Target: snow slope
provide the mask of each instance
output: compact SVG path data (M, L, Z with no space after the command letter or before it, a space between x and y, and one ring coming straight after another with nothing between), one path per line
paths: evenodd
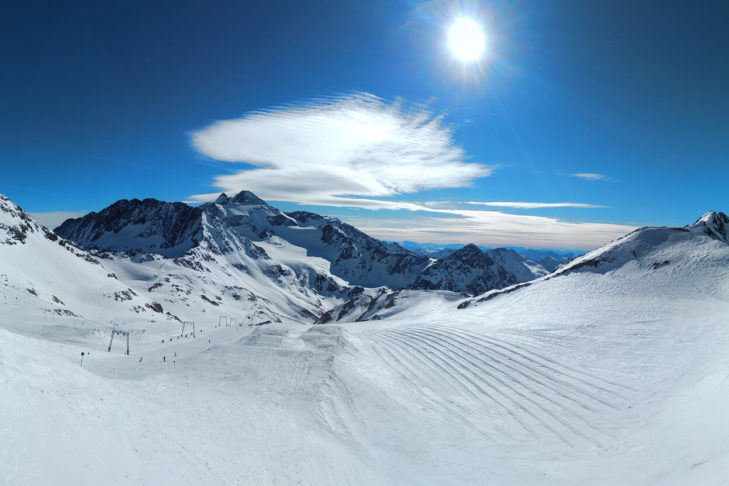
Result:
M39 225L20 208L0 194L0 297L7 326L23 331L32 323L53 321L60 325L83 322L92 327L95 321L112 319L123 320L143 320L156 319L165 321L174 320L173 315L157 312L154 300L138 293L119 280L117 276L98 259L44 227Z
M683 230L644 228L572 263L571 267L510 292L491 291L480 298L454 301L447 292L402 291L394 304L400 311L369 322L311 325L292 323L218 327L215 320L200 319L197 339L151 339L166 336L160 327L148 326L149 339L138 339L127 357L119 348L106 352L106 335L69 333L69 322L50 319L27 327L23 316L5 312L0 323L0 463L1 484L283 484L716 485L729 483L729 245L720 230L727 218L715 212ZM91 352L80 368L80 351ZM459 310L455 304L474 302Z

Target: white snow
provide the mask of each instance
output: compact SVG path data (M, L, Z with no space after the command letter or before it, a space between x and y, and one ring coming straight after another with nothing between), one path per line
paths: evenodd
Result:
M256 302L234 307L226 293L219 306L200 308L199 301L166 302L182 318L196 320L197 336L179 337L180 323L151 312L133 313L129 306L152 302L159 288L169 297L187 291L213 296L232 281L263 295L270 315L297 302L306 307L305 294L287 295L285 287L258 289L259 280L217 270L199 279L179 268L179 280L164 282L165 261L104 260L95 265L35 232L21 245L0 244L0 289L5 297L0 309L0 485L310 484L711 485L729 484L729 245L698 232L660 229L632 235L526 287L459 309L446 293L408 292L383 320L313 326L283 315L280 322L255 327ZM106 351L113 320L134 333L129 357L119 342ZM51 294L84 313L85 319L49 314ZM130 287L139 289L131 302L105 296ZM268 247L276 257L293 262L302 255ZM230 315L243 325L217 327L220 315ZM167 285L142 294L139 288L156 283ZM599 257L598 265L574 266ZM29 293L24 286L33 285L39 296Z

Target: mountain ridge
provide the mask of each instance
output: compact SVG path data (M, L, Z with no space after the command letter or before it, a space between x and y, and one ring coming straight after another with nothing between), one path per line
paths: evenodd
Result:
M512 285L501 289L495 289L478 296L464 300L457 306L461 310L474 304L487 301L559 277L568 277L573 274L590 273L610 277L616 276L633 278L637 275L650 277L657 273L673 275L688 271L693 264L701 264L714 271L718 268L729 265L729 239L726 234L729 227L729 219L724 212L708 211L692 224L681 227L641 227L601 247L574 259L553 272L535 280ZM705 289L707 293L714 289Z
M58 233L85 248L102 251L158 253L164 257L185 259L186 254L200 252L199 247L217 254L241 251L254 258L268 258L259 243L278 239L305 249L308 256L327 260L332 274L347 281L351 285L375 288L385 286L395 290L404 288L449 290L472 293L538 277L547 272L540 264L524 258L509 250L494 249L492 257L483 260L480 271L490 273L489 278L483 277L480 284L474 286L465 274L473 272L462 265L458 266L459 275L433 282L427 276L433 263L432 258L414 253L396 243L380 241L337 219L304 211L284 213L250 192L244 190L231 197L223 192L214 202L195 207L149 199L121 200L99 211L66 221L57 228Z

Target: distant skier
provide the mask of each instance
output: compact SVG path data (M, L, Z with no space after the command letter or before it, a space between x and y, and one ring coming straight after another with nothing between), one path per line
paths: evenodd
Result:
M163 356L163 362L166 362L166 356Z
M142 363L142 358L140 355L139 363Z

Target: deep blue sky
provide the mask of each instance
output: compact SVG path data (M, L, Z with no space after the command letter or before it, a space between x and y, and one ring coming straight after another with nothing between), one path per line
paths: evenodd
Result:
M729 2L574 0L469 2L466 7L487 21L490 55L480 76L471 72L465 80L459 65L444 53L444 31L450 19L432 12L453 11L453 2L426 5L413 1L370 1L352 0L271 2L211 1L40 2L27 0L0 3L0 166L0 191L31 212L97 210L120 198L147 197L181 201L193 194L214 192L213 177L241 169L203 156L191 147L190 134L218 120L239 117L250 111L326 96L365 92L389 101L398 97L427 105L453 128L454 143L464 149L470 160L498 168L468 188L430 190L401 196L400 200L575 202L609 207L507 210L511 213L558 217L563 220L628 224L687 224L708 209L729 210L729 52ZM363 210L318 207L318 213L362 216ZM610 179L593 181L572 177L573 173L601 173ZM366 216L375 219L387 213L368 211Z

